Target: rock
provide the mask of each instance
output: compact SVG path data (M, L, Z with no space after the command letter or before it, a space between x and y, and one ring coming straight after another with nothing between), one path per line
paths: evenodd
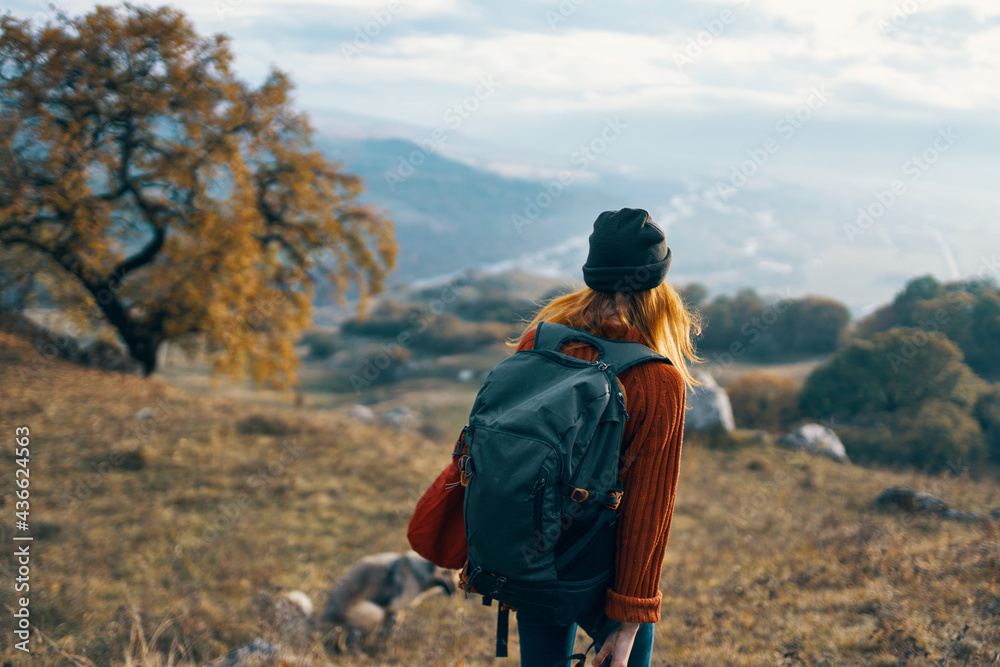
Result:
M264 664L278 664L277 660L284 656L285 650L278 644L270 642L258 637L247 644L210 663L209 667L254 667Z
M402 406L382 413L379 417L379 422L400 431L408 431L414 429L418 424L418 419L416 413L410 408L406 406Z
M284 594L284 596L306 619L311 618L314 614L314 607L312 601L306 593L298 590L294 590Z
M266 631L267 636L279 637L283 643L298 649L307 647L310 633L314 628L315 609L309 596L300 590L273 593L262 591L254 596L252 603Z
M727 393L718 384L710 374L704 371L695 370L695 377L704 384L688 390L687 401L690 408L686 413L685 420L685 430L696 431L719 431L730 432L736 429L731 404Z
M781 436L778 440L778 444L791 449L804 449L812 453L826 456L836 461L850 463L843 443L833 430L819 424L811 423L799 427L796 431Z
M458 373L457 378L459 382L469 382L474 378L475 374L473 370L469 369L463 369Z
M372 423L375 419L375 414L369 407L361 404L353 404L348 412L351 419L364 423Z
M138 411L133 415L133 419L140 421L156 418L156 410L151 407L144 407Z
M952 509L947 509L942 514L943 518L967 521L975 521L987 518L987 515L972 511L964 511Z
M927 493L904 487L891 486L880 495L876 501L879 505L894 505L908 511L926 513L943 514L949 510L947 503L941 498Z
M997 521L1000 521L1000 508L998 508L991 512L990 517Z

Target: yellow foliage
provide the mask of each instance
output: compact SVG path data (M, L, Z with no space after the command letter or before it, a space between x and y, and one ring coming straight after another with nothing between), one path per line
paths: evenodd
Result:
M6 16L0 19L0 97L3 113L0 137L0 240L5 252L48 258L49 291L80 321L111 324L148 375L155 370L157 348L167 339L211 354L217 371L284 386L294 381L295 361L291 341L309 322L313 280L331 280L340 294L356 285L362 304L382 287L397 253L390 221L355 200L362 190L361 180L325 160L312 146L309 119L290 108L291 81L276 70L256 89L235 77L226 37L201 38L175 8L99 7L79 18L60 16L45 28Z

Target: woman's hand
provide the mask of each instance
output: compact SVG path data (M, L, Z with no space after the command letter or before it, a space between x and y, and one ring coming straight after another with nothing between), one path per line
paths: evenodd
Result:
M623 622L614 630L610 633L592 662L593 667L601 666L610 654L612 657L611 667L626 667L633 645L635 637L639 627L640 623Z

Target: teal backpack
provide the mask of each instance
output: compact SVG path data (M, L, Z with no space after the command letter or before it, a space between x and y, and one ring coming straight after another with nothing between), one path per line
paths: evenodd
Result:
M623 428L629 417L617 375L638 363L654 360L670 363L669 359L636 342L607 340L579 329L552 323L539 324L533 349L513 354L493 368L479 391L460 439L466 449L459 462L464 487L464 518L469 557L463 573L463 587L482 595L484 604L499 601L497 657L505 657L509 607L554 624L568 625L599 603L613 576L617 511L622 495L619 473ZM592 363L557 351L568 341L580 341L596 347L600 358Z

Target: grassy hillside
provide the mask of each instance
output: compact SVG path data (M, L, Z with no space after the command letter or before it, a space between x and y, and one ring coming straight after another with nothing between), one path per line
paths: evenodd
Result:
M31 427L32 641L32 665L155 665L204 663L261 635L273 637L252 600L259 592L301 588L320 606L326 592L348 565L366 553L406 549L405 526L417 497L449 458L450 440L353 422L336 411L294 407L293 397L269 396L268 403L185 391L153 380L83 369L56 361L40 362L37 375L21 372L37 358L29 344L0 326L0 429L11 441L15 426ZM679 492L661 586L665 597L654 656L656 665L1000 665L1000 529L992 522L967 523L882 511L872 501L889 484L914 486L941 495L954 507L986 512L1000 506L1000 485L993 482L856 468L782 450L763 440L719 448L691 438L686 444ZM411 665L487 664L491 659L495 612L470 599L433 597L404 620L390 648L378 654L368 645L364 664ZM470 402L468 391L450 395L414 385L410 393L385 397L414 407L428 419L454 419ZM7 544L0 559L7 583L13 579L13 471L5 465L0 541ZM355 664L354 658L326 654L319 640L301 648L296 664ZM24 664L7 631L0 635L0 661ZM16 604L9 582L0 589L4 615Z

